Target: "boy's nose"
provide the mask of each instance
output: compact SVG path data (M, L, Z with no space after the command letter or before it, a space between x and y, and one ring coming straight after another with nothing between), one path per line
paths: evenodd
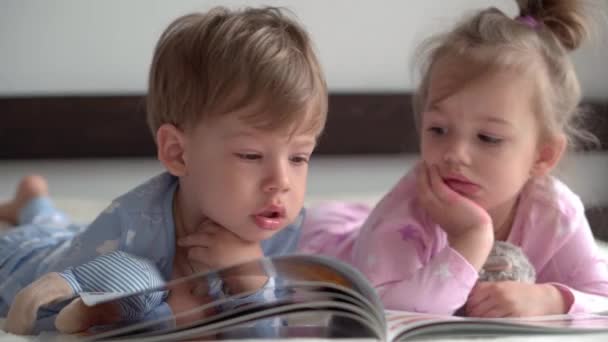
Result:
M273 168L271 173L267 179L264 185L264 191L269 192L281 192L289 190L290 184L288 175L288 171L284 165L278 165Z

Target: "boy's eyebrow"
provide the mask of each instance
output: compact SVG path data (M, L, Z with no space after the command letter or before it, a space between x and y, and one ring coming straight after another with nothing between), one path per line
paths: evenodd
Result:
M258 132L254 131L240 129L240 130L231 131L223 135L223 138L228 140L235 139L243 138L258 139L264 136L262 132ZM318 140L315 136L309 135L302 135L300 136L295 136L290 139L290 141L299 146L316 145Z
M241 130L243 129L239 130L236 130L228 132L223 135L223 138L227 139L244 138L259 138L259 134L256 134L255 132L247 130Z
M303 136L301 137L294 137L292 140L295 145L302 146L315 146L317 143L317 139L313 136Z

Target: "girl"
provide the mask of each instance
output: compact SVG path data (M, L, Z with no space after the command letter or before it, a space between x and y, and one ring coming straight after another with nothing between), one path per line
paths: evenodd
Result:
M519 1L520 15L514 20L495 8L481 11L446 34L431 39L425 50L428 63L423 69L422 81L415 98L415 113L420 132L421 160L414 170L401 179L371 212L360 206L335 204L308 212L300 245L302 251L334 255L357 266L372 282L388 309L444 314L451 314L463 305L468 316L497 317L556 314L598 310L608 293L608 268L598 254L580 199L563 183L549 175L571 139L590 136L574 127L581 90L567 53L580 46L587 33L587 23L579 1L523 1ZM536 269L537 284L512 282L477 283L478 273L496 240L507 241L522 248Z

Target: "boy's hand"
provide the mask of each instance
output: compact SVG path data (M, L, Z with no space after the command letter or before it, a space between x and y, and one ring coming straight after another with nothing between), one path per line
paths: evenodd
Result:
M194 271L204 271L223 268L237 264L258 259L263 257L263 252L260 243L255 242L251 242L244 240L227 229L209 220L205 220L199 227L196 232L190 234L178 241L179 246L188 248L188 258L196 269Z
M492 318L534 316L556 314L562 314L566 312L568 305L564 297L561 293L555 286L548 284L533 284L511 281L502 281L498 282L478 282L471 292L465 307L466 316Z
M203 306L213 301L213 298L206 294L207 289L197 288L198 292L193 292L192 284L188 283L179 284L171 286L168 297L166 301L170 307L174 315L180 315L175 317L176 326L179 327L201 320L211 315L212 311L208 309L203 311L198 310ZM189 312L189 314L184 313Z
M9 333L22 335L31 333L37 318L38 309L42 306L69 298L73 296L73 290L64 278L56 273L48 273L26 287L19 291L10 307L4 327L4 330Z
M433 221L441 226L446 233L451 246L458 251L478 270L482 267L492 247L494 239L492 221L487 211L471 200L454 191L444 183L439 173L437 166L428 166L422 162L416 166L417 189L421 206L426 210Z
M120 308L117 304L112 302L99 304L94 306L89 306L85 305L81 298L76 298L69 304L60 311L55 320L55 327L60 333L67 334L71 334L85 331L94 326L110 324L120 321Z

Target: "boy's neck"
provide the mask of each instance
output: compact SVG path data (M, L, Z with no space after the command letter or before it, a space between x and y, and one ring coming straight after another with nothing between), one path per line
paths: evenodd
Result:
M179 186L175 191L173 199L173 203L172 207L173 215L175 230L176 240L189 234L193 232L194 228L189 226L184 218L188 215L185 215L185 209L183 206L183 201L180 195Z

